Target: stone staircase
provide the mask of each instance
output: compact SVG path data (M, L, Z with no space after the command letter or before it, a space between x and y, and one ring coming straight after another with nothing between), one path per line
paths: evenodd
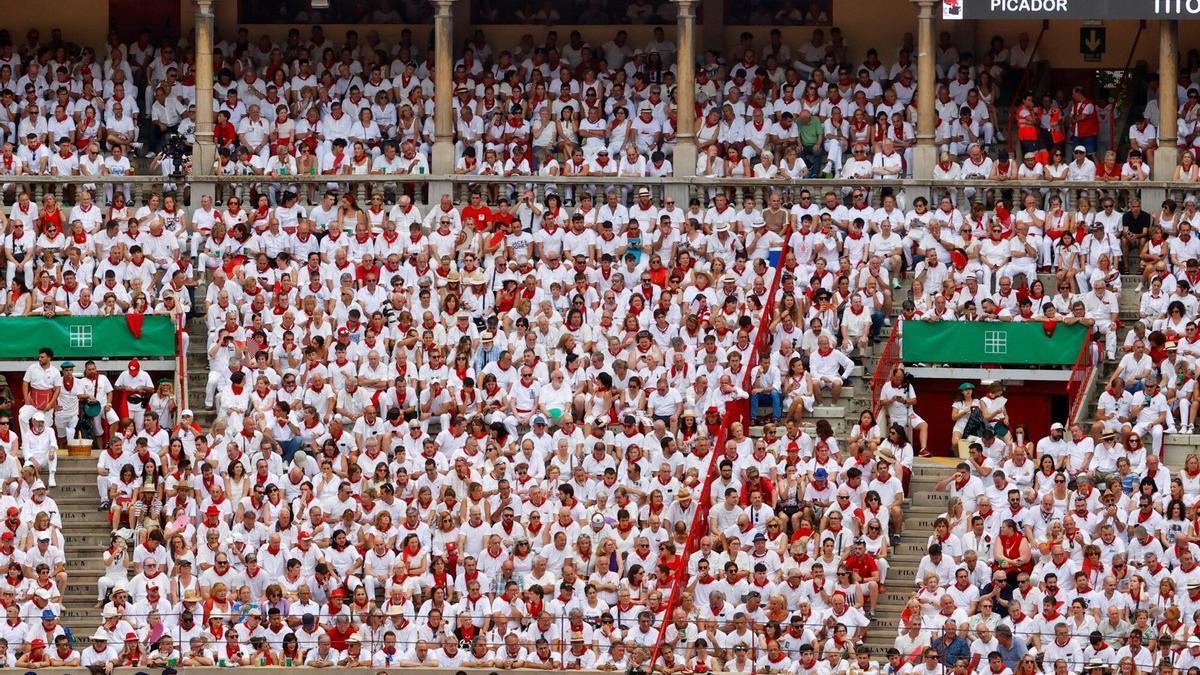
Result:
M57 487L49 488L48 495L58 503L63 523L66 565L69 576L67 588L63 590L62 624L72 631L77 641L87 639L101 623L100 610L95 607L97 580L105 573L102 552L110 545L111 529L106 513L97 511L99 501L96 485L96 460L92 458L68 457L60 454L57 475Z
M865 643L877 658L894 645L900 616L912 594L916 570L927 549L928 538L933 534L933 523L945 510L948 502L947 493L934 491L935 484L950 471L953 464L950 460L935 458L927 459L917 458L914 462L913 472L904 509L905 521L900 543L889 552L888 561L890 566L885 592L880 596L875 620L870 623Z
M191 337L187 356L188 370L185 386L188 394L188 405L193 412L195 422L206 432L210 429L216 417L216 411L205 406L205 391L208 375L208 355L206 349L207 329L203 318L193 318L188 321L188 330ZM202 302L203 295L199 288L196 295Z

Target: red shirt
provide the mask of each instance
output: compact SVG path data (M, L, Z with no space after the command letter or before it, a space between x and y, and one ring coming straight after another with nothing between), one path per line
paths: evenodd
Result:
M350 626L344 631L340 630L335 626L326 629L326 633L329 635L331 648L339 651L345 651L349 637L357 632L356 628Z
M487 229L487 224L492 221L492 213L490 209L486 204L476 208L469 205L461 209L461 216L464 222L470 220L473 222L477 231L483 231Z
M498 230L500 226L504 226L504 231L508 231L508 225L510 225L514 219L514 215L511 211L504 214L490 214L490 220Z
M764 503L769 503L775 488L771 480L765 476L760 475L757 484L744 481L739 499L740 503L744 506L750 504L750 493L757 490L762 493Z
M231 123L228 122L224 123L217 123L214 127L214 132L215 140L218 146L227 146L236 143L237 139L237 134L236 127Z
M855 573L862 579L868 578L876 574L878 570L877 564L874 559L869 553L860 557L852 555L847 557L845 561L845 567L849 570Z

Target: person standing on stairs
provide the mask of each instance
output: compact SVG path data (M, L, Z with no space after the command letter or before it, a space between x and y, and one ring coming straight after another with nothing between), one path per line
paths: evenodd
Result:
M19 430L23 440L29 435L30 421L36 413L52 415L57 406L62 384L62 376L60 370L51 363L54 357L53 349L44 347L38 350L37 362L28 367L23 378L22 387L22 399L24 403L18 412Z
M62 384L57 408L54 413L53 425L59 437L68 442L75 437L76 429L80 420L80 395L84 395L92 390L91 383L75 376L74 372L75 364L69 361L61 363ZM50 481L51 486L55 485L54 478L52 473Z
M902 425L918 441L917 454L923 457L930 455L927 448L928 438L928 424L915 410L917 399L915 388L902 366L898 365L892 370L888 381L880 389L880 404L885 405L889 423Z
M58 459L57 454L57 439L47 423L48 413L39 412L34 413L29 420L29 432L23 436L24 443L23 452L25 466L31 466L40 474L43 468L47 468L49 473L48 480L50 486L55 486Z

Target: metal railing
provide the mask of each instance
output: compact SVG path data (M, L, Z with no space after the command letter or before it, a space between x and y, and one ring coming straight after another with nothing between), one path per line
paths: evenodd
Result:
M788 254L792 232L790 227L785 234L780 254L775 266L775 274L756 329L757 333L752 340L753 347L747 361L741 385L748 396L744 401L739 400L727 403L723 416L722 428L716 438L703 484L703 492L699 498L697 510L690 528L683 554L679 558L679 567L676 571L671 593L665 606L664 617L649 663L656 663L666 635L666 630L679 599L681 590L687 586L688 561L697 548L702 537L707 535L709 527L708 514L711 507L711 486L716 477L719 458L724 456L724 441L729 429L734 422L740 422L746 429L756 405L750 386L752 369L757 365L759 354L770 347L770 322L776 297L785 269L784 263Z
M666 177L653 178L533 176L511 177L444 175L350 175L342 176L221 176L176 180L145 176L105 177L1 176L3 202L12 203L18 191L27 191L38 201L48 192L62 196L83 185L99 186L93 192L102 198L105 186L129 186L119 188L139 206L150 194L163 192L163 183L175 183L182 188L205 184L216 186L219 194L237 191L244 197L254 188L267 195L272 187L297 191L303 203L317 203L320 194L329 186L354 192L363 206L368 195L382 191L388 204L401 194L428 195L429 200L413 199L417 203L431 203L445 194L463 202L469 189L511 186L515 190L531 190L540 202L552 193L576 202L584 190L597 194L613 190L625 201L632 196L635 188L646 187L657 200L668 192L707 204L719 192L735 197L750 196L761 204L773 190L794 197L806 190L814 194L832 192L842 201L853 187L865 188L871 205L879 205L885 193L896 195L902 207L918 196L932 197L951 196L959 209L967 210L972 201L1024 194L1058 194L1064 197L1064 208L1071 208L1080 196L1087 196L1095 207L1099 196L1108 195L1124 199L1151 191L1176 198L1200 192L1200 182L1192 183L1160 180L1144 181L945 180L919 179L871 180L818 179L804 180L769 180L746 178Z
M1069 403L1068 423L1076 423L1083 403L1088 398L1087 394L1096 365L1097 344L1093 341L1093 329L1089 328L1069 377L1066 387Z
M1023 98L1028 89L1032 84L1034 75L1040 67L1040 63L1032 58L1038 55L1038 51L1043 37L1049 28L1050 24L1049 20L1042 20L1041 28L1030 52L1030 59L1023 71L1015 89L1009 105L1006 137L1010 154L1017 146L1017 137L1015 133L1018 104Z
M901 363L900 344L901 337L899 328L901 321L900 317L895 318L889 337L880 354L875 372L872 376L871 385L872 414L878 417L881 408L880 397L882 387L889 379L895 366Z

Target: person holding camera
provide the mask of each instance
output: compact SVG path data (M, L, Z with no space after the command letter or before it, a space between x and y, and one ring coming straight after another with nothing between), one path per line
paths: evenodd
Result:
M155 389L152 377L141 369L140 362L136 358L130 360L126 371L122 372L114 384L115 391L125 394L129 418L133 420L139 434L144 428L144 422L147 404Z
M915 412L917 397L909 375L898 365L893 370L889 379L882 387L880 393L880 404L886 407L889 423L898 424L910 431L911 436L918 441L918 455L927 457L928 423Z
M114 533L111 538L110 546L103 553L106 573L97 580L97 608L102 607L110 590L120 585L125 585L128 581L128 572L131 566L131 559L127 551L127 545L125 539Z

